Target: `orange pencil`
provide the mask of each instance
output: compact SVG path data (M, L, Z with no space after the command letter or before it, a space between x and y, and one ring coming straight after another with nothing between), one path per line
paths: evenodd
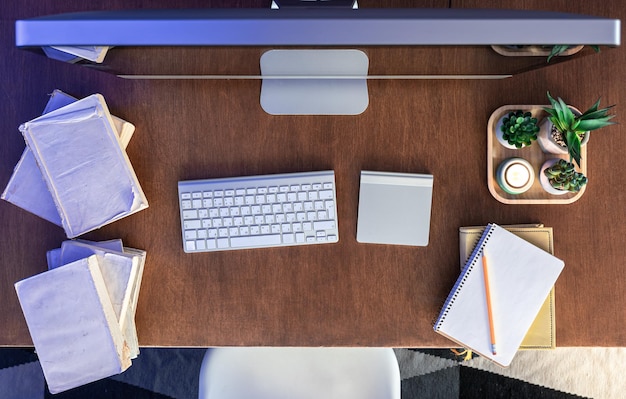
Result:
M483 264L483 272L484 278L486 299L488 315L490 331L490 335L492 351L493 355L497 355L496 348L496 342L494 326L493 318L492 305L488 273L487 263L487 259L485 253L483 252L482 260Z

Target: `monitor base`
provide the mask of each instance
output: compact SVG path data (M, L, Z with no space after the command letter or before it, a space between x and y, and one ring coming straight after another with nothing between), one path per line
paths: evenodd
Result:
M359 115L367 109L369 102L367 84L367 77L369 61L366 54L359 50L270 50L262 55L260 63L262 79L260 102L264 111L273 115Z

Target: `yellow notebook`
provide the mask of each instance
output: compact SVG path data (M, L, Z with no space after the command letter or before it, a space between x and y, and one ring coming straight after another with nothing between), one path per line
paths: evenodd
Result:
M536 318L521 344L520 350L555 349L556 345L555 310L555 294L554 287L553 287L542 306ZM517 225L501 226L509 231L538 247L552 254L554 253L553 246L553 231L551 227L545 227L541 224L532 224L528 225ZM460 265L464 265L469 257L473 249L483 233L485 226L473 226L471 227L461 227L459 230Z

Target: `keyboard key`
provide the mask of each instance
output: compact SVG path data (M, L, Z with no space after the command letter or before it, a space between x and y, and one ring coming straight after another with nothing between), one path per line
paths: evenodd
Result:
M333 192L332 190L323 190L319 192L319 198L323 200L331 199L334 197Z
M313 226L316 231L319 230L324 230L335 229L336 225L335 221L331 220L325 220L323 221L317 221L313 222Z
M183 226L185 230L194 229L198 229L202 227L201 221L197 219L195 220L186 220L183 222Z
M184 210L183 213L183 219L197 219L198 217L198 211L196 210Z
M231 238L231 245L234 247L246 247L253 246L251 247L262 246L266 246L277 245L281 243L280 235L276 234L271 235L261 235L241 237L237 237Z

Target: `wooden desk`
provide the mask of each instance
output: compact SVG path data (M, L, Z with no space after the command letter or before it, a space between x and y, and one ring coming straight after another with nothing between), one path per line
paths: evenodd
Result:
M626 346L626 299L623 272L626 225L626 192L622 188L624 125L610 127L593 135L588 148L589 186L580 201L568 206L504 205L492 198L486 186L486 122L492 111L503 104L542 104L547 89L579 107L588 107L600 95L604 104L620 103L614 112L623 116L626 97L622 84L626 50L619 49L499 81L370 81L370 106L361 116L269 116L259 106L260 81L128 81L100 72L48 60L13 47L13 19L80 9L82 3L66 0L63 9L50 9L31 1L31 9L10 9L2 21L0 187L4 188L25 145L16 126L41 114L48 93L57 88L79 97L102 92L114 114L135 123L137 129L127 151L150 202L150 208L85 236L89 239L123 238L125 244L149 251L137 313L140 344L146 346L292 345L337 346L447 347L454 344L433 332L431 324L458 274L458 226L496 222L502 224L540 222L555 228L555 252L567 265L556 286L558 346ZM176 187L177 180L325 169L336 170L340 242L335 245L249 250L189 255L182 253ZM359 174L361 169L434 174L434 187L430 239L428 247L403 247L357 244L356 239ZM65 237L61 229L4 202L0 203L0 345L32 345L12 284L46 269L45 251L59 246ZM623 18L626 14L615 0L600 4L586 4L584 9L568 3L568 11ZM498 1L464 0L453 6L499 7ZM541 1L524 1L516 7L545 7ZM121 0L100 7L123 7ZM565 9L565 0L549 6Z

